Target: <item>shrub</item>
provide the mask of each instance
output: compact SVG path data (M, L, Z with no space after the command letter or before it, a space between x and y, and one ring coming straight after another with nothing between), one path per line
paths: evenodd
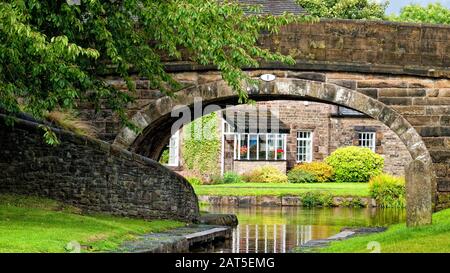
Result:
M336 182L368 182L370 178L381 174L384 166L384 159L379 155L368 148L364 148L352 146L349 147L339 148L324 160L334 169L335 178Z
M371 178L369 186L369 190L371 197L375 199L378 206L386 208L404 208L406 204L405 194L406 196L405 182L404 178L400 177L396 177L386 174L382 174Z
M244 175L245 179L245 181L249 182L260 183L285 183L289 182L287 176L278 169L276 167L270 166L263 166L265 167L260 167L253 170L249 172Z
M345 199L340 205L342 207L360 208L366 207L362 199L358 197L355 197L350 200Z
M318 192L307 192L300 195L303 207L329 207L333 206L333 197L331 194Z
M316 176L313 174L304 170L294 168L288 172L288 182L291 183L316 183L318 182Z
M229 171L223 174L223 177L219 176L213 177L212 182L214 184L226 184L239 183L243 182L242 178L238 173Z
M315 176L316 180L316 182L322 183L332 181L333 179L334 172L332 167L326 163L324 162L313 162L309 163L301 163L294 167L295 170L302 170L307 172Z
M222 180L224 184L236 183L240 183L242 182L242 178L238 173L232 172L225 172Z
M203 183L203 182L200 178L194 177L188 177L186 178L188 182L192 185L202 185Z

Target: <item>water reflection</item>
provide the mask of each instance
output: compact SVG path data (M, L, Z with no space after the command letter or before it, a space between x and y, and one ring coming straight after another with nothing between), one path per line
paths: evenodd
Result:
M259 253L284 253L295 247L314 239L321 239L329 237L337 233L344 227L382 226L402 222L405 218L405 210L384 209L318 208L310 209L290 207L276 208L248 207L250 208L224 207L207 207L203 209L212 213L232 213L237 215L240 223L233 231L231 240L223 243L222 245L216 245L209 249L202 249L196 251L205 252Z
M298 226L284 225L257 225L259 224L251 225L247 224L245 225L240 225L233 230L231 248L227 252L231 251L233 253L284 253L293 247L306 243L313 238L312 235L313 226L304 226L296 225Z

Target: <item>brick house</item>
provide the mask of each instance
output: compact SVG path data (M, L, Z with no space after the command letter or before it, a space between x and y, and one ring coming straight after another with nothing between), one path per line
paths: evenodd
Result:
M217 162L221 172L232 171L239 173L243 173L257 167L267 165L274 166L285 172L297 164L302 162L321 161L339 147L352 146L368 147L385 158L385 172L395 175L403 175L405 166L411 161L410 155L397 135L380 122L353 110L333 105L321 103L304 101L266 101L257 103L253 106L245 105L234 106L217 113L218 128L221 145L221 152ZM182 149L183 141L182 133L178 132L170 139L169 150L169 165L183 171Z

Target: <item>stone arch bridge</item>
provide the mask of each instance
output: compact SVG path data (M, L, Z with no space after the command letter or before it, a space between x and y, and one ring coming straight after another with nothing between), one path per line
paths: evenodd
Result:
M369 21L324 20L314 24L298 24L286 26L277 35L263 35L259 41L261 46L293 56L298 61L292 66L276 63L262 63L258 69L247 69L248 73L255 78L264 73L274 74L277 78L272 82L263 82L247 88L252 99L259 100L287 99L320 101L348 107L359 111L379 120L393 130L401 139L415 161L407 172L408 182L408 211L410 215L416 215L419 222L428 222L432 203L435 209L450 208L450 27L435 25L411 24ZM119 128L115 120L102 118L108 115L94 114L88 109L82 110L86 117L94 121L102 131L104 139L124 148L154 159L158 158L170 135L170 129L175 119L170 116L170 111L177 105L192 106L194 97L202 97L205 106L212 103L221 105L238 103L236 95L221 78L215 67L199 66L186 59L179 61L167 60L166 69L185 86L174 98L164 97L159 91L147 89L148 83L145 79L137 79L138 97L136 103L129 110L130 117L142 128L142 133L137 134L125 128ZM121 88L124 81L113 76L107 76L110 83ZM422 176L416 171L420 166L425 171Z
M371 21L324 20L314 24L298 24L286 26L276 35L262 35L259 41L261 46L293 56L298 62L292 66L276 63L262 63L259 69L247 69L249 75L256 78L263 73L275 74L276 80L247 87L251 98L258 100L291 99L296 100L309 100L345 106L359 111L379 120L393 130L402 140L414 160L407 172L408 214L415 219L411 224L429 222L432 203L435 209L450 208L450 27L436 25L408 24ZM200 66L192 63L187 59L180 61L167 60L166 69L185 86L174 98L165 97L157 90L149 90L146 79L137 79L138 95L136 103L130 107L129 114L142 130L141 134L136 134L128 129L119 127L117 121L111 118L107 109L102 113L94 114L92 109L86 108L81 111L87 119L93 120L102 133L102 137L118 146L154 159L158 158L170 135L170 129L175 120L169 113L176 105L186 105L192 107L194 97L202 97L205 106L212 103L221 105L238 103L236 95L221 78L220 74L214 67ZM108 81L119 88L125 85L121 79L109 76Z

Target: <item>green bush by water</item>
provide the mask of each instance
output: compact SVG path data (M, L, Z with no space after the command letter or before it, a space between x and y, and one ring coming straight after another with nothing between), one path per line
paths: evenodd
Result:
M385 208L404 208L406 205L406 201L405 194L406 196L405 182L404 178L399 177L395 177L387 174L381 174L371 179L369 185L369 190L371 197L375 199L378 205L379 206Z
M333 167L335 175L335 182L368 182L373 177L381 174L384 166L384 158L367 148L352 146L347 147L339 148L326 158L326 163Z
M301 169L294 168L288 172L288 182L291 183L317 183L318 181L315 175L311 173Z
M333 206L333 195L328 193L316 192L307 192L305 193L300 195L302 202L303 207L329 207Z

